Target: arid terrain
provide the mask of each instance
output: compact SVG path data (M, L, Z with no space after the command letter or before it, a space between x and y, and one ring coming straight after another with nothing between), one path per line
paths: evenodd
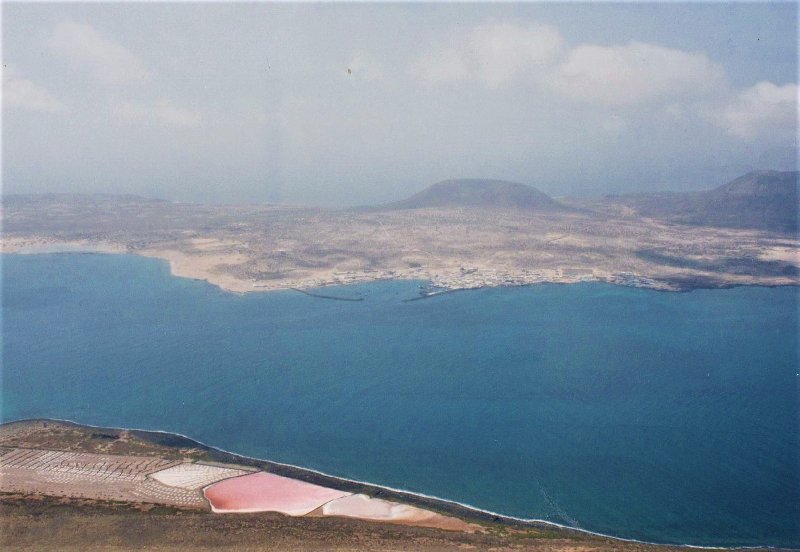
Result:
M127 196L34 195L3 198L3 252L35 252L77 249L135 254L169 260L174 275L205 280L228 290L239 292L288 288L304 288L386 279L413 279L431 281L431 289L456 289L551 282L599 281L665 290L742 285L795 285L800 283L800 263L796 225L796 174L793 182L779 182L779 191L751 185L753 178L729 191L668 196L556 201L528 186L494 181L452 181L438 184L404 202L369 208L333 210L277 206L241 206L174 203Z

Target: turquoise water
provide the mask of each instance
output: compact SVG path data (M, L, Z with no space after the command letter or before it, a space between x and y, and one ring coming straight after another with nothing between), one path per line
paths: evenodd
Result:
M477 290L404 303L417 294L418 282L387 282L325 290L364 301L346 302L314 298L291 291L244 295L227 294L205 283L171 277L166 263L132 256L53 254L3 256L2 418L56 417L94 424L176 431L228 450L436 496L519 517L545 519L608 534L651 541L695 544L800 546L800 444L798 440L798 289L743 288L666 293L596 284Z

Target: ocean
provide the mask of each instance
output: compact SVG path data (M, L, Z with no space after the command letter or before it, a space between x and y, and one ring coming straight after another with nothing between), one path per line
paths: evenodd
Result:
M327 288L324 293L363 301L337 301L286 291L233 295L203 282L172 277L166 262L134 256L64 253L2 256L2 420L50 417L97 425L174 431L229 451L452 500L507 515L548 520L606 534L652 542L726 546L800 546L800 464L797 288L750 287L670 293L592 283L473 290L404 302L418 295L421 282L396 281Z

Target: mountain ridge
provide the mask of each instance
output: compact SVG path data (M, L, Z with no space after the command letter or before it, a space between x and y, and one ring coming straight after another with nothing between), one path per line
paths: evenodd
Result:
M464 207L474 207L512 209L535 211L567 211L572 210L533 186L510 181L494 179L463 178L440 181L403 200L381 205L376 207L385 210L397 210L431 208Z
M624 205L633 209L642 216L665 219L671 222L690 225L756 229L789 233L796 233L798 229L798 216L799 200L797 171L783 171L763 170L750 172L729 182L708 190L688 192L652 193L606 196L606 202Z

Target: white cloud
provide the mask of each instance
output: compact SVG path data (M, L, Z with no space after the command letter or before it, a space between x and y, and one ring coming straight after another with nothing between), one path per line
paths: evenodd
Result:
M557 29L545 25L533 24L524 25L508 22L494 22L476 26L465 33L458 34L449 46L431 52L417 59L411 66L411 73L429 83L453 82L476 77L489 87L498 87L521 75L534 75L552 62L562 49L563 41Z
M175 106L165 100L149 104L136 103L125 101L112 104L111 113L114 119L121 123L126 124L156 125L178 127L192 127L197 125L203 120L199 112Z
M762 82L744 90L733 90L722 66L701 52L694 52L638 41L613 45L584 44L567 48L558 30L552 27L516 22L488 22L456 33L452 39L415 60L409 68L415 77L429 84L463 83L471 81L493 90L509 83L518 83L536 91L537 98L581 104L600 117L585 119L609 135L622 135L635 120L640 124L668 124L687 128L710 120L731 135L744 139L763 138L796 140L798 125L798 88L796 84L777 85L769 82Z
M27 79L20 77L13 68L3 68L2 75L2 105L4 109L21 109L31 111L52 113L63 110L64 106L61 102L51 95L47 89Z
M552 77L551 84L557 91L574 100L606 106L629 106L655 101L667 101L677 98L696 98L724 91L727 85L724 70L704 55L640 42L632 42L626 45L614 46L582 45L571 50L566 59L557 69Z
M50 47L69 59L75 66L87 69L97 80L106 85L117 85L146 80L151 77L151 73L142 60L118 43L108 38L89 24L67 21L57 24L49 41Z
M490 88L496 88L515 81L522 81L530 85L546 85L553 92L570 100L607 107L635 106L651 102L665 102L725 94L727 90L727 81L723 68L703 54L639 42L609 46L586 44L568 50L557 28L534 23L506 22L493 22L476 26L455 35L449 44L421 56L412 63L411 72L420 79L431 84L457 82L473 79Z
M796 134L798 122L798 86L794 84L776 85L770 82L760 82L755 85L742 91L718 108L708 110L707 115L719 126L730 134L745 139L754 138L768 134L772 135L788 133L792 136Z
M520 75L544 68L551 63L562 50L563 40L557 29L543 25L520 26L512 23L495 23L476 27L470 32L469 42L471 53L476 63L479 77L490 86L498 86Z

